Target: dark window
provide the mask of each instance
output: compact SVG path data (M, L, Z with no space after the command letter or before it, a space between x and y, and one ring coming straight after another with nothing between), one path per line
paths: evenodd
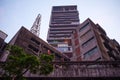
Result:
M87 59L88 58L98 51L98 50L97 46L93 48L84 54L84 58Z
M65 8L65 11L69 11L70 9L69 8Z
M31 38L31 42L32 41L38 45L40 44L40 42L33 38Z
M81 35L80 38L84 38L82 37L89 35L87 34L91 34L91 30L88 30L88 31Z
M79 32L85 29L89 24L89 22L84 25L84 26L79 29Z
M96 61L100 61L101 59L101 57L100 57L95 60Z
M61 11L64 10L60 7L53 7L53 11Z
M82 44L82 47L88 46L86 45L91 42L93 39L94 41L94 37L91 37L91 38Z
M39 50L31 45L28 45L28 47L37 53Z

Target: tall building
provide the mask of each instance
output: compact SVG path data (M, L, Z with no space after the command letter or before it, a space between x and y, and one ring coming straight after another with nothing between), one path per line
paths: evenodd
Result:
M73 51L73 47L71 33L72 35L73 29L74 31L79 24L80 24L79 21L79 14L77 10L77 6L75 5L71 5L69 6L53 6L52 11L50 22L49 27L47 39L48 43L50 44L58 50L65 54L69 57L72 58L73 54L72 55Z
M82 23L80 25L79 20L78 14L79 14L77 10L77 6L54 6L52 9L51 20L50 18L50 23L49 27L47 40L49 44L50 44L58 50L70 57L72 61L91 61L108 60L120 60L120 46L118 42L116 40L112 39L109 38L103 28L98 24L96 24L89 19L89 18Z
M89 18L86 20L77 27L76 30L73 31L72 37L72 41L74 45L73 46L74 51L73 55L74 54L73 58L75 59L73 60L82 61L92 61L107 60L120 60L120 46L118 42L114 39L110 39L107 35L103 28L98 24L93 23Z

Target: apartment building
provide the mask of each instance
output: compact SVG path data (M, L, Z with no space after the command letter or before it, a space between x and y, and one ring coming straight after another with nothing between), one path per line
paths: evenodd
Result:
M77 10L77 6L75 5L72 5L68 6L53 6L52 9L51 16L50 20L48 33L47 40L49 44L50 44L58 50L62 52L62 53L66 55L70 58L72 58L73 54L73 48L72 39L71 35L74 29L75 31L76 27L80 24L79 21L79 14Z
M21 28L10 41L8 44L11 45L16 45L22 47L25 51L26 53L36 55L34 56L39 56L41 54L54 54L55 56L55 61L69 61L69 58L63 54L59 51L57 50L53 47L47 43L37 36L28 30L24 27L22 26ZM5 61L6 59L9 54L9 53L5 51L3 55L2 56L1 61Z
M98 24L96 24L91 20L89 18L84 21L85 22L80 23L79 20L79 14L77 10L77 6L75 5L69 5L67 6L53 6L52 9L50 21L48 33L47 39L48 43L52 45L55 48L64 54L68 56L71 60L72 61L90 61L107 60L119 60L120 58L120 46L118 42L114 39L110 39L107 35L104 29Z
M93 61L108 60L119 60L120 58L120 46L118 42L114 39L110 39L107 35L104 29L98 24L96 24L88 18L88 19L84 21L84 22L80 24L80 26L75 29L77 30L74 30L72 37L73 42L74 46L74 57L73 55L74 59L76 59L78 61Z

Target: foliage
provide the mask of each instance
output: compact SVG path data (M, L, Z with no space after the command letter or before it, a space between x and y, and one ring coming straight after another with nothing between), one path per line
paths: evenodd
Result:
M54 55L46 55L44 54L40 56L40 60L42 67L41 65L40 72L41 70L40 74L45 74L46 75L53 71L53 65L51 63L54 57Z
M20 80L24 79L22 78L24 74L28 71L30 71L32 73L37 73L46 75L53 71L53 65L51 63L54 57L53 55L43 54L41 54L38 58L37 56L25 53L23 49L17 46L13 45L14 46L8 46L7 49L10 53L10 54L7 59L5 65L3 66L4 74L3 76L9 78L7 77L12 77L13 80L16 78Z

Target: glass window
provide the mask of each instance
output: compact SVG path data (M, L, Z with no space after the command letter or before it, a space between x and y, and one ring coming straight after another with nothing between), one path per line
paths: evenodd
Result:
M66 47L58 47L57 49L62 52L64 52L68 51L68 48Z
M89 34L91 34L91 29L89 29L89 30L80 36L80 38L82 38L88 35Z
M79 32L83 31L89 24L89 22L87 23L82 27L79 29Z
M28 45L28 49L29 48L37 53L39 50L31 45Z
M82 47L84 47L88 45L88 43L92 42L93 39L94 41L94 37L91 37L91 38L87 40L87 41L82 44Z
M60 7L53 7L53 11L61 11L64 10Z
M67 47L69 45L67 44L58 44L58 47Z
M70 47L57 47L56 49L62 52L65 52L72 51L72 48Z
M31 38L31 42L32 41L38 45L40 45L40 42L33 38Z
M84 54L84 58L86 59L92 56L92 55L98 51L98 50L97 46L93 48Z

